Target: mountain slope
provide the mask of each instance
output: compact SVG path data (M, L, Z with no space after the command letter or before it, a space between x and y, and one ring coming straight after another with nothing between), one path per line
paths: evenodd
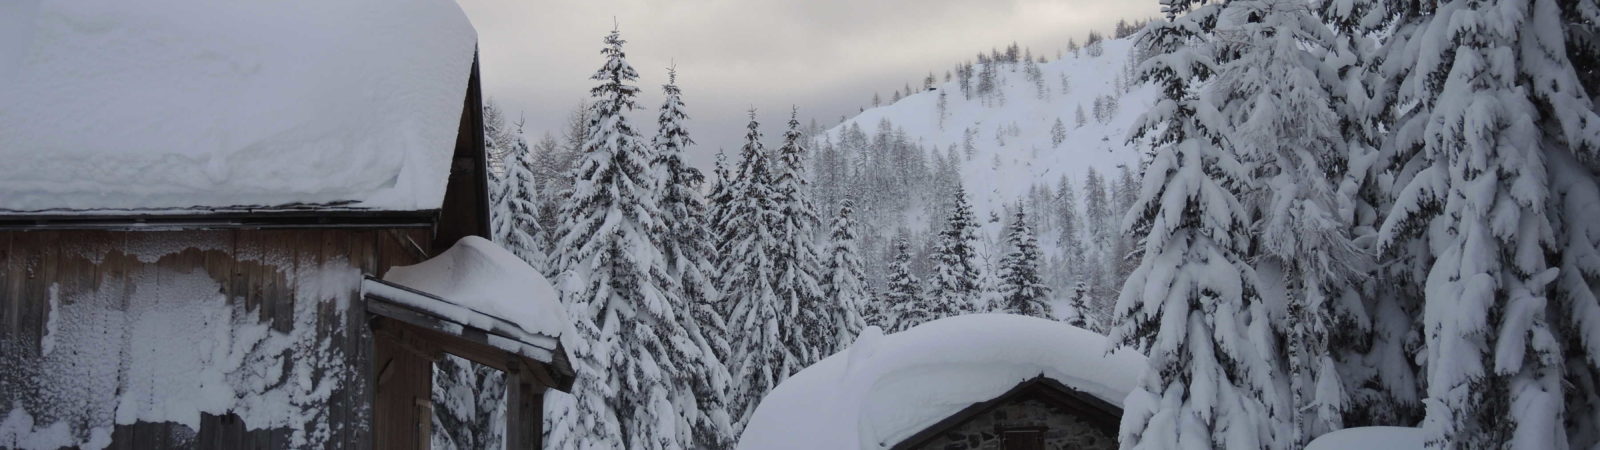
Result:
M894 103L869 109L826 131L826 138L837 141L852 124L871 131L884 119L903 130L925 148L942 150L954 145L961 148L969 128L977 131L974 155L961 164L961 177L979 214L999 213L1000 206L1025 196L1034 184L1054 185L1064 173L1080 187L1090 167L1104 174L1115 174L1123 164L1137 169L1139 154L1136 146L1126 143L1129 130L1141 113L1155 101L1157 92L1153 86L1136 84L1123 93L1118 79L1125 77L1133 47L1132 38L1103 41L1104 54L1091 57L1087 51L1039 65L1049 95L1040 100L1035 86L1020 67L1014 71L1003 67L998 70L1003 102L988 101L974 94L970 100L963 96L956 81L938 83L935 90L919 92ZM1119 109L1102 123L1093 117L1094 100L1108 94L1118 99ZM1057 118L1067 126L1066 141L1054 147L1050 131ZM941 126L938 105L940 92L945 92L947 113ZM1021 133L997 139L997 130L1014 126ZM1088 120L1081 128L1075 124L1076 109L1083 108ZM1065 74L1069 87L1063 92L1060 80Z
M1120 220L1136 190L1141 152L1126 138L1140 115L1157 100L1155 87L1131 82L1135 53L1133 37L1099 42L1056 61L1035 64L1016 57L993 63L993 89L979 95L980 75L971 76L971 96L964 94L958 77L889 104L868 109L827 130L818 137L817 182L818 205L825 216L845 198L856 199L863 226L862 247L867 253L869 284L881 288L890 240L905 236L919 251L916 277L926 280L930 267L926 262L936 226L941 228L956 180L965 188L981 224L982 257L991 268L1006 251L1000 237L1007 218L1018 203L1027 207L1035 234L1047 255L1042 268L1058 314L1080 281L1086 285L1090 313L1104 323L1128 267L1124 257L1132 242L1120 233ZM1072 187L1075 210L1068 214L1060 187L1064 180ZM1098 197L1090 201L1090 170L1100 175ZM988 63L979 61L968 73L983 74ZM1067 216L1076 216L1076 225L1067 228Z

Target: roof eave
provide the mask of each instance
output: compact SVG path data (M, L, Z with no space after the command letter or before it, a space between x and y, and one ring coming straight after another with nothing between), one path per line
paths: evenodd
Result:
M127 212L78 212L64 211L32 212L0 212L0 231L63 230L152 231L222 229L271 229L342 228L372 229L395 228L427 228L435 226L439 215L438 210L395 211L377 210L297 208L290 209L204 209Z

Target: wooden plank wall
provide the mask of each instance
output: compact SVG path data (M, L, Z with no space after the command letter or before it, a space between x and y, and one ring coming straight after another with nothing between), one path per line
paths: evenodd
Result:
M345 261L365 274L381 274L392 266L420 262L419 250L406 239L426 247L430 241L430 230L365 230L309 229L304 230L243 230L126 232L104 231L32 231L0 232L0 353L0 360L11 362L38 360L49 314L50 289L55 288L64 303L78 294L97 292L102 285L127 281L136 273L155 273L158 281L168 274L204 272L219 283L227 301L270 322L275 330L287 332L294 326L297 274ZM317 336L343 352L349 377L327 403L330 448L371 448L372 336L359 300L359 273L338 282L348 288L349 308L341 310L325 302L318 312ZM174 423L144 423L114 427L111 449L187 448L277 449L290 447L290 429L250 430L236 415L203 415L199 431ZM60 389L38 386L39 380L24 379L39 369L0 372L0 408L29 396L28 389Z

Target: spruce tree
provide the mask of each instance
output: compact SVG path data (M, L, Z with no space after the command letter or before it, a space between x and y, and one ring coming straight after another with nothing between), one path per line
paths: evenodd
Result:
M774 186L774 173L762 144L755 112L751 110L745 144L741 150L739 165L728 187L729 198L721 227L723 247L717 250L723 256L718 271L722 305L726 312L732 349L728 363L735 379L731 404L739 428L745 423L759 402L769 391L790 374L802 367L803 355L795 353L785 339L796 334L798 304L786 303L779 297L778 256L774 251L780 237L779 196Z
M504 154L505 166L503 174L497 178L497 192L492 196L496 202L491 219L491 233L494 241L512 252L541 273L548 272L548 264L542 239L544 233L541 229L534 176L535 156L526 143L519 126L508 151Z
M1048 299L1049 289L1042 280L1039 271L1042 255L1027 219L1024 206L1019 203L1013 221L1007 229L1007 242L1010 250L1000 263L999 278L1004 312L1015 314L1051 319L1053 314Z
M828 350L831 355L849 345L865 326L864 310L870 299L865 284L865 277L859 251L857 232L853 217L853 201L847 198L843 202L831 225L829 254L822 284L824 290L823 301L831 304L828 310L837 312L837 316L830 318L831 323L839 324L833 341L838 345Z
M669 276L679 282L673 309L680 311L685 334L672 337L687 358L680 382L691 387L688 391L674 392L679 412L692 426L681 431L679 441L701 448L722 448L731 446L734 438L732 422L727 410L727 391L731 384L728 371L722 361L729 351L724 320L713 303L717 295L712 277L711 238L699 189L705 178L698 170L687 165L681 156L693 142L683 124L687 117L674 69L669 69L667 84L663 85L664 101L658 117L658 131L653 141L655 156L652 167L660 178L661 250L666 262Z
M1088 294L1088 289L1086 283L1081 280L1075 283L1068 300L1068 310L1063 313L1063 321L1070 325L1089 330L1099 331L1097 326L1093 325L1093 321L1089 314L1087 298Z
M888 329L896 332L906 330L932 319L927 303L923 300L920 287L920 282L911 271L911 256L910 242L904 235L894 241L886 289L880 301L889 325Z
M796 109L793 109L784 138L784 143L777 153L773 180L778 222L775 227L774 255L777 279L772 280L780 304L798 306L798 319L791 329L793 334L783 337L792 352L800 358L796 371L830 354L839 344L834 339L841 324L831 320L842 314L832 309L837 306L823 301L820 283L821 261L814 238L819 221L810 197L807 157Z
M934 268L929 290L930 316L934 319L963 314L973 311L981 291L979 264L977 250L978 241L977 234L979 226L968 202L965 190L957 181L949 216L943 229L939 231L932 259Z
M1594 8L1548 1L1492 2L1458 0L1417 4L1386 4L1394 33L1382 51L1381 81L1374 89L1390 101L1414 106L1395 116L1388 145L1405 152L1396 157L1410 173L1379 233L1379 243L1389 252L1417 243L1428 272L1423 286L1427 405L1423 426L1432 448L1563 448L1578 442L1593 445L1595 439L1594 411L1573 408L1594 397L1595 339L1561 335L1567 330L1592 336L1600 321L1594 312L1593 273L1581 264L1568 265L1567 253L1592 253L1592 240L1566 231L1580 228L1552 208L1576 186L1593 183L1595 149L1600 140L1594 108L1565 49L1572 29L1592 37ZM1565 359L1563 344L1586 346L1587 358ZM1576 161L1591 161L1587 172L1570 170ZM1592 420L1571 421L1570 413Z
M1394 424L1413 424L1420 421L1422 387L1419 383L1417 361L1412 357L1414 336L1420 336L1421 276L1427 270L1421 262L1422 253L1408 250L1372 255L1385 260L1362 268L1362 273L1351 279L1367 319L1346 321L1329 341L1339 359L1339 370L1347 397L1344 425L1348 427ZM1315 6L1324 24L1334 32L1333 43L1327 47L1321 70L1332 110L1337 114L1348 166L1338 194L1353 202L1341 218L1347 221L1352 242L1372 242L1393 197L1397 174L1409 172L1391 170L1388 161L1394 154L1380 148L1386 113L1391 108L1372 108L1387 89L1374 90L1375 35L1366 27L1378 25L1366 19L1378 8L1377 1L1320 0Z
M593 101L583 158L576 170L573 189L563 205L557 245L562 300L573 322L573 363L577 376L570 395L554 399L547 442L548 448L681 448L691 443L680 441L687 423L673 403L672 393L690 389L674 376L691 363L676 340L684 331L673 297L678 287L670 276L658 243L661 227L656 188L659 182L650 167L653 153L628 122L626 113L635 108L637 74L626 61L620 32L613 30L605 39L605 63L592 78L600 83L590 91Z
M1108 339L1116 345L1130 347L1148 356L1139 385L1125 400L1120 445L1130 449L1159 449L1193 447L1230 448L1280 448L1283 407L1275 380L1282 380L1281 369L1264 355L1275 354L1273 328L1252 270L1247 263L1250 216L1239 200L1238 187L1249 175L1233 155L1218 146L1225 131L1214 127L1215 107L1199 92L1200 84L1211 78L1214 68L1205 44L1218 17L1219 5L1194 6L1190 0L1164 0L1166 19L1153 21L1140 36L1141 50L1151 56L1143 66L1142 79L1154 83L1161 92L1156 105L1137 122L1134 136L1151 145L1142 194L1131 213L1132 233L1142 237L1141 262L1125 282L1115 309L1115 325Z

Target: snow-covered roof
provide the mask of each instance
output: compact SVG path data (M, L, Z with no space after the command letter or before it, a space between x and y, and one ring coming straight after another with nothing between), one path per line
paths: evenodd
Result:
M1425 436L1420 428L1404 427L1375 426L1351 428L1332 432L1317 438L1307 445L1306 450L1421 450L1425 448Z
M383 281L428 294L422 295L382 283L365 283L362 288L367 292L453 323L487 331L490 345L549 363L568 322L555 290L545 278L512 253L483 238L469 235L461 239L451 248L435 257L414 265L393 267L383 277Z
M952 317L931 322L888 336L871 327L848 348L796 374L776 387L759 405L740 439L740 449L865 449L888 448L966 407L998 397L1024 381L1043 376L1118 406L1133 388L1145 363L1142 355L1122 349L1107 356L1104 336L1056 321L1012 315L981 314Z
M475 52L476 31L453 0L225 1L197 0L9 0L0 5L1 38L0 93L0 207L0 214L82 213L113 214L155 214L218 210L264 210L297 208L408 211L439 209L442 201Z

